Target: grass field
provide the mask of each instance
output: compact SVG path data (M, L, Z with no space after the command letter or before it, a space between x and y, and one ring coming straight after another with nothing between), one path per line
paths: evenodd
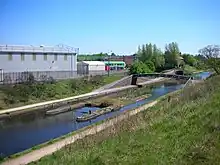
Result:
M220 160L220 142L219 144L220 136L220 77L212 77L204 83L189 87L173 96L169 103L166 97L154 107L127 120L118 124L113 127L95 135L87 137L86 138L66 147L50 156L48 156L32 164L54 164L52 165L69 164L83 165L90 164L98 165L135 164L139 165L142 164L219 164Z

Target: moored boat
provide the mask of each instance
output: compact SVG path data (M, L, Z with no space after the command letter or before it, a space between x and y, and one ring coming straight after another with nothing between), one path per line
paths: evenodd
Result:
M90 120L98 117L99 116L115 111L119 110L122 106L121 105L119 106L112 106L101 109L95 111L90 113L84 114L82 116L78 116L76 119L77 122L82 122Z

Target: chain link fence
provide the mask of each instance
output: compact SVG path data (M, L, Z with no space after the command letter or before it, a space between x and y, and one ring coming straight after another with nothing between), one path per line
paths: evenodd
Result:
M127 75L129 71L125 70L110 70L108 74L108 71L95 71L95 70L87 72L83 72L79 73L76 71L39 71L33 72L29 71L21 72L10 72L6 73L2 71L4 70L0 70L0 83L3 84L15 84L29 82L29 83L37 81L41 81L43 82L60 80L67 79L79 78L88 76L101 75L111 75L116 74Z

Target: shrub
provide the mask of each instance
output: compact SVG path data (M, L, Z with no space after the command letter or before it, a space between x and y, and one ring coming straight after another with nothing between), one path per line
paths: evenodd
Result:
M33 84L35 82L35 78L33 74L28 72L22 72L18 79L17 80L16 79L17 83L21 83L24 84L22 83L29 84Z
M97 75L95 76L91 76L90 81L92 85L97 86L102 85L104 81L103 76Z
M76 79L70 81L70 87L72 90L73 91L79 90L81 85L80 86L80 81L78 80L74 80Z
M140 62L135 62L130 68L129 72L131 73L129 74L135 74L146 73L150 73L153 71L148 67L151 66L153 68L151 65L151 63L149 63L149 66L145 64L146 63Z
M153 62L152 61L148 61L146 64L152 73L153 72L155 71L155 67Z

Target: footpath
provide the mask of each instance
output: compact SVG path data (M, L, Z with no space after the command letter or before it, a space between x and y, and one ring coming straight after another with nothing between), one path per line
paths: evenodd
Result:
M104 122L98 125L93 126L83 130L82 131L71 136L67 137L64 139L54 143L28 153L12 159L7 160L1 164L4 165L24 165L40 159L45 156L50 155L55 152L68 145L75 142L77 140L82 139L87 136L95 134L103 130L112 126L118 122L124 120L130 116L132 116L140 112L145 110L150 107L154 106L157 102L158 101L154 101L150 103L149 103L138 108L134 110L130 111L128 111L122 114Z

